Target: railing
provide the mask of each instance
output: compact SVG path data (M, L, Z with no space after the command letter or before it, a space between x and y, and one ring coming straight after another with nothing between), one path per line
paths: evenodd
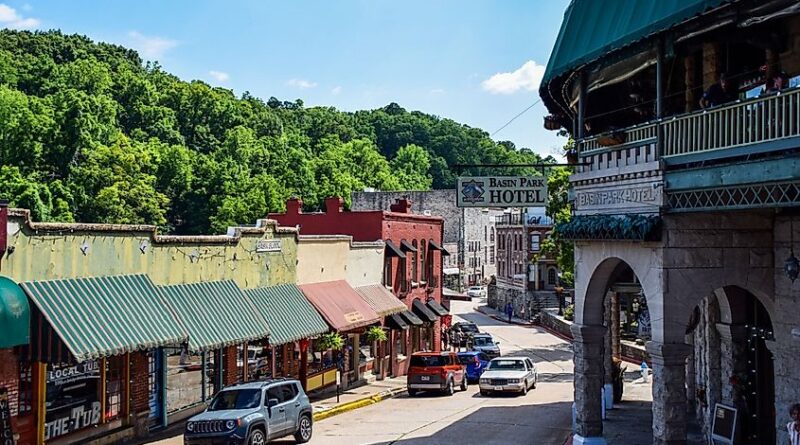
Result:
M800 136L800 89L796 88L752 99L735 102L727 105L667 118L657 123L648 123L595 136L578 141L578 154L583 157L608 150L614 150L643 144L656 139L660 128L662 132L662 156L667 157L713 151L773 141L791 137Z
M677 117L667 120L662 124L664 133L663 155L665 157L724 149L776 140L800 135L800 90L794 90L776 94Z

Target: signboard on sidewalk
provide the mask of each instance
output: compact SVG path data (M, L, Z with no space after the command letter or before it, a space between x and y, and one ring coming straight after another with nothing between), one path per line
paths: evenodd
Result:
M547 203L547 179L543 177L513 176L493 176L489 177L459 177L457 187L457 207L545 207Z
M0 445L14 445L14 437L11 420L11 416L7 388L1 386L0 391Z

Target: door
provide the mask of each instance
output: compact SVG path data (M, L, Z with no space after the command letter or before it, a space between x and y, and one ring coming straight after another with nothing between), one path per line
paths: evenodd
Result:
M459 361L456 354L452 353L454 354L450 354L450 366L455 376L454 383L457 385L461 385L466 377L466 369Z
M283 402L283 391L281 385L276 385L268 389L265 402L269 416L268 423L268 435L270 439L273 439L282 436L285 429L286 421L286 409ZM275 406L269 407L269 403L274 400L278 403Z
M149 398L148 400L150 413L149 414L148 423L151 428L156 428L164 426L163 405L163 390L165 386L163 385L164 366L163 353L160 348L155 350L150 350L147 355L148 363L148 390Z
M289 383L281 385L284 398L286 421L285 427L291 432L295 431L299 417L300 409L299 391L298 388L297 383Z

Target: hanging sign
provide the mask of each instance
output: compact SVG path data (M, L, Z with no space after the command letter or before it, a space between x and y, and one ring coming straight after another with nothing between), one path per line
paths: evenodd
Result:
M282 239L273 239L265 240L267 239L257 240L256 248L256 252L280 252L282 249Z
M511 176L494 176L490 177L459 177L457 188L457 207L545 207L547 203L547 179L543 177Z
M7 388L3 387L0 390L0 445L14 445L14 437L11 420L11 416Z
M714 443L725 444L733 444L736 431L737 409L732 407L717 403L714 409L714 415L712 429L712 439Z
M101 404L99 399L100 377L100 370L98 361L88 361L79 364L66 366L50 365L47 374L46 387L46 415L44 429L45 440L52 439L90 426L99 424L101 420Z

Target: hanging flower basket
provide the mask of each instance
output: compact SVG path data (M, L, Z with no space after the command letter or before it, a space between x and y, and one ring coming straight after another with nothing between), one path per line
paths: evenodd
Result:
M324 350L341 350L344 346L344 338L336 332L322 334L317 340L317 344L319 349Z
M369 328L366 332L366 339L370 342L382 341L386 341L388 337L385 330L378 326L374 326Z
M548 130L558 130L562 128L562 126L559 121L558 117L553 115L544 116L544 128Z

